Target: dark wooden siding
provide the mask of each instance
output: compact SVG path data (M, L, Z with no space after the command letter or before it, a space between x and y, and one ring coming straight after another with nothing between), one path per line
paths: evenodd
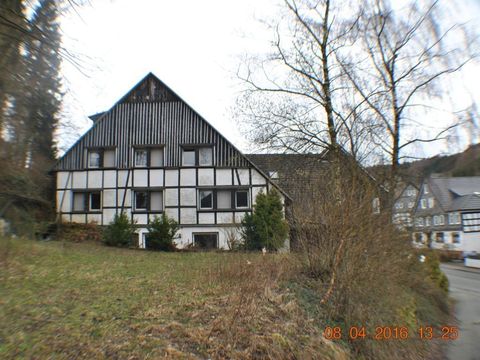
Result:
M92 127L57 163L56 170L76 170L85 168L85 149L92 147L116 147L117 161L117 168L127 168L132 167L132 147L146 145L165 145L165 167L181 167L181 145L190 144L214 144L214 152L215 166L226 167L247 167L251 166L241 153L234 148L231 144L210 125L186 104L181 101L169 102L119 103L97 121Z

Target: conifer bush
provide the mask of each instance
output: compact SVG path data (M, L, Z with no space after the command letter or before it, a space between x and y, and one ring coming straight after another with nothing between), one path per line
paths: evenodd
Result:
M283 207L279 193L274 189L266 194L262 192L257 195L253 211L251 214L246 214L242 221L242 236L247 250L259 250L264 247L270 251L275 251L282 248L288 235L288 225L283 215Z
M154 220L147 226L148 233L146 241L147 242L146 247L149 249L165 251L174 251L176 248L174 243L174 239L175 235L179 228L177 223L174 219L170 219L164 212L161 217L155 216Z
M126 214L122 212L120 215L115 215L114 219L105 229L103 235L103 240L105 244L109 246L126 247L133 245L132 242L133 237L136 231L135 226L135 222L130 221L130 220Z

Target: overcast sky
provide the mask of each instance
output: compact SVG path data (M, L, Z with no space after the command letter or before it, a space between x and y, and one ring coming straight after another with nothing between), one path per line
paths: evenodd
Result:
M79 66L65 61L63 68L66 95L65 100L64 122L72 122L80 133L86 131L91 125L86 116L108 109L134 85L149 72L153 72L240 149L249 152L249 147L239 134L232 110L239 88L235 73L244 54L262 53L266 51L271 34L259 20L271 18L278 13L278 0L185 0L181 1L147 0L96 0L62 17L62 28L64 39L64 47L79 58ZM480 103L479 93L480 73L478 67L470 67L462 76L462 81ZM480 0L460 0L463 10L461 20L479 22ZM78 133L64 132L59 142L62 148L68 147L76 140ZM447 150L446 143L425 149L424 155ZM459 102L468 102L467 95L463 90L455 95Z

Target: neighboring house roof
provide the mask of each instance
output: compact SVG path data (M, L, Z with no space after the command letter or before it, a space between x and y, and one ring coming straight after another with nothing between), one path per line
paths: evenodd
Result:
M247 157L268 175L275 171L278 175L278 179L274 179L286 192L292 196L299 187L307 186L310 181L310 176L317 176L328 169L328 163L323 154L246 154Z
M321 153L315 154L246 154L247 157L267 174L276 173L277 179L271 179L276 182L295 200L295 194L300 194L304 191L309 191L309 186L312 186L312 179L321 179L325 176L330 176L331 165L329 153L328 149ZM367 179L373 183L377 184L382 191L386 192L384 188L376 182L375 178L369 174L369 172L356 162L352 156L342 149L342 153L346 162L350 161L355 164L365 174Z
M480 194L468 194L470 195L465 195L454 199L450 207L450 210L473 210L480 209Z
M476 176L477 177L431 177L426 182L442 208L445 211L467 210L480 209L480 177Z

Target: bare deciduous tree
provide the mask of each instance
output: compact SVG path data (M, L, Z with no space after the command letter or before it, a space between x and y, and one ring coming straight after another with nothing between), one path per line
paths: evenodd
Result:
M294 152L317 152L321 149L329 148L334 150L342 146L346 147L355 155L366 138L365 126L360 125L363 118L361 104L348 87L342 68L338 62L337 53L345 51L351 44L351 32L356 31L355 25L360 16L358 5L353 2L344 1L335 6L332 0L315 1L301 0L285 0L286 13L284 18L272 27L275 32L275 39L272 44L273 53L253 66L249 64L237 75L249 85L239 103L243 115L251 129L249 138L256 143L266 147ZM354 13L350 16L341 16L344 7L349 7Z
M374 119L378 126L371 133L373 142L388 155L391 168L388 182L391 189L395 188L399 165L406 148L414 144L434 142L441 139L445 139L451 129L460 123L454 121L448 125L437 127L434 132L426 130L425 120L417 117L422 115L421 108L432 108L432 100L448 93L449 89L448 77L459 70L475 56L471 45L475 43L472 38L468 36L465 28L458 24L450 24L440 17L446 10L440 6L438 1L420 2L411 1L401 8L395 10L390 0L375 0L367 8L361 21L358 22L360 36L357 50L349 62L345 58L340 63L357 92L368 105L370 109L369 119Z

